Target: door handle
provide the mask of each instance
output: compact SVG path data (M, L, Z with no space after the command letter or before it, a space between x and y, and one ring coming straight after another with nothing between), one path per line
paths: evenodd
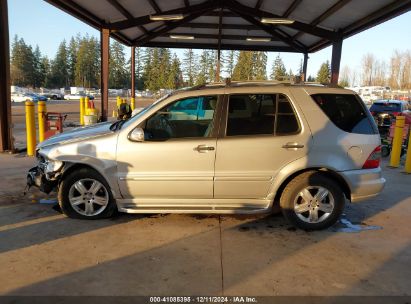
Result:
M198 152L203 153L207 151L214 151L215 149L214 147L205 145L199 145L193 149Z
M286 143L286 144L282 146L282 148L289 149L297 149L305 147L303 146L305 145L294 142L290 142Z

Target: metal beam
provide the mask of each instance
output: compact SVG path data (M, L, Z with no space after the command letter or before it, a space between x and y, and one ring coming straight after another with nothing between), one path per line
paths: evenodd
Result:
M224 29L230 29L251 30L260 30L262 29L258 26L253 25L249 24L221 24L221 28ZM196 23L198 22L192 23L191 22L183 25L180 27L189 28L202 28L217 29L219 28L219 24L215 23Z
M221 50L239 50L258 51L262 51L271 52L274 50L280 52L285 52L300 53L300 52L291 47L287 46L258 45L249 44L245 45L235 44L227 44L221 43ZM186 48L199 49L212 49L216 50L218 48L217 44L213 43L198 43L176 42L162 42L150 41L143 46L147 47L170 48L181 48L188 49Z
M217 1L207 1L203 3L196 5L191 5L188 9L185 7L174 9L168 11L164 11L161 13L165 15L178 14L189 14L199 12L204 12L205 9L209 9L212 6L218 8ZM150 15L141 16L130 20L121 21L110 24L110 29L115 30L121 30L137 26L142 25L148 24L154 22L150 19Z
M10 69L9 46L9 38L8 15L8 9L7 0L2 0L0 3L0 152L9 151L13 151L12 128L11 106L10 83Z
M397 0L375 11L369 15L355 22L341 30L339 35L344 39L345 39L365 30L391 19L404 13L411 10L411 1L407 0L404 4L404 0ZM330 45L330 41L324 40L324 39L315 43L309 47L309 52L316 52Z
M124 16L129 20L135 19L133 18L135 17L116 0L106 0L115 8ZM139 29L145 33L149 32L143 26L139 26Z
M215 8L216 6L216 2L210 2L209 7L197 12L184 17L184 18L178 21L171 22L158 31L151 31L146 35L139 37L133 41L133 45L138 46L142 46L149 41L159 36L169 32L178 27L199 17L204 13L204 11L210 10Z
M256 9L259 9L261 7L263 0L258 0L255 6Z
M333 44L332 50L331 69L331 83L334 84L338 84L339 73L340 67L341 55L342 49L342 45L343 39L338 39L340 40L336 40Z
M134 98L135 98L135 48L133 45L131 48L131 97Z
M289 16L298 6L302 1L303 0L294 0L281 17L285 18L289 17Z
M350 2L352 0L341 0L339 1L333 5L323 13L312 21L310 24L312 26L316 26L320 23L322 22L335 13ZM293 39L297 39L299 37L303 34L303 32L299 32L293 36Z
M181 32L176 33L172 32L172 33L163 34L158 37L169 37L169 34L181 35L188 36L194 36L197 40L197 38L202 39L212 39L219 40L219 36L223 40L240 40L245 41L247 37L248 38L251 36L237 35L228 35L220 34L222 35L216 34L200 34L194 33L194 34L189 32L187 33L179 33ZM252 37L259 38L264 38L271 39L271 41L281 41L281 40L271 36L265 35L267 36L257 36L253 35Z
M303 48L300 46L296 44L290 39L287 37L282 36L281 34L276 31L273 27L262 23L254 18L253 16L237 11L235 7L230 8L241 17L247 21L257 26L258 26L267 33L280 40L287 44L294 49L299 52L306 52L305 48Z
M153 9L155 10L157 14L162 13L162 12L158 5L155 1L156 0L148 0L148 1Z
M253 17L253 19L257 17L258 18L266 17L273 18L282 18L282 16L274 14L251 7L246 6L234 0L225 0L224 6L235 12L240 12L248 15ZM301 31L320 37L325 38L332 40L336 38L335 32L317 27L297 21L293 21L295 22L286 26ZM261 23L260 21L257 22Z
M110 29L102 28L100 33L101 63L101 121L106 121L108 112L108 95L109 73L109 47Z

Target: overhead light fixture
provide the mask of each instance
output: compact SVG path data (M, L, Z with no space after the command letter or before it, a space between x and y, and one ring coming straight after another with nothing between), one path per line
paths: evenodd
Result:
M191 40L195 38L194 36L184 35L173 34L169 36L170 38L175 39Z
M271 38L257 37L248 37L247 36L246 41L259 42L267 42L271 41Z
M150 20L153 21L163 21L176 20L180 20L184 18L184 15L180 14L175 14L171 15L150 15Z
M260 19L261 23L272 24L291 24L295 22L294 20L285 18L268 18L264 17Z

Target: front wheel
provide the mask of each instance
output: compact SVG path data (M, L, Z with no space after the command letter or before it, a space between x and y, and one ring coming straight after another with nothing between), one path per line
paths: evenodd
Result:
M307 230L320 230L331 226L339 219L344 209L345 197L343 192L337 183L320 172L314 171L310 171L297 176L288 184L281 195L280 202L282 212L286 219L296 227Z
M58 197L59 204L64 214L71 218L90 219L106 218L112 216L116 209L116 205L112 196L109 186L102 176L94 170L86 168L82 168L82 169L74 171L65 177L61 183L59 189Z

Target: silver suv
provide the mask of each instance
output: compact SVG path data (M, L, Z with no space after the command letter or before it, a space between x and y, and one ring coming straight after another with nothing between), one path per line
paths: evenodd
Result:
M381 192L385 182L380 169L380 138L374 120L360 98L352 91L324 86L299 84L234 82L230 84L216 84L177 91L156 102L128 120L102 123L69 131L46 140L37 147L38 166L29 170L28 184L37 186L44 192L57 190L60 207L67 216L75 218L96 219L110 216L117 211L132 213L200 213L253 214L267 212L279 205L285 217L295 226L310 230L323 229L335 223L341 215L346 199L355 202L373 197Z

